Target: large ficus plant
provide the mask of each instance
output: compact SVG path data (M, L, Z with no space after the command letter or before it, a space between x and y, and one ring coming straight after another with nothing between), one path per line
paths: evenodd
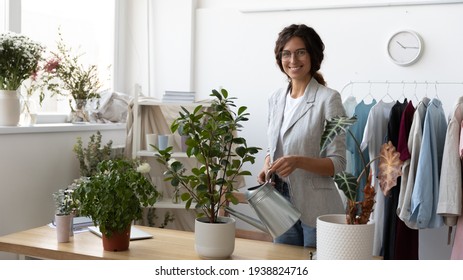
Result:
M213 90L210 96L214 97L210 107L198 106L191 112L182 107L178 118L174 120L170 127L172 132L178 132L187 136L186 144L187 148L186 153L188 157L195 157L199 165L187 171L183 163L172 158L172 147L162 150L158 150L157 160L166 167L165 178L174 187L184 189L181 198L185 203L188 210L193 204L198 211L198 217L207 216L210 223L216 223L220 208L229 202L237 204L237 200L233 194L236 190L237 178L241 176L252 175L249 171L241 169L245 163L253 164L255 160L254 156L261 148L247 146L246 139L238 136L237 132L241 130L243 122L248 121L247 107L239 107L235 113L236 106L233 97L228 97L228 93L224 88L219 91Z
M375 203L375 188L371 184L371 177L370 166L374 161L379 160L379 167L378 176L380 187L383 193L387 195L390 189L397 184L397 178L402 174L401 170L403 163L400 159L400 155L390 141L382 145L379 156L367 162L363 157L359 142L348 128L357 121L356 116L350 117L342 116L332 118L326 122L325 129L321 141L321 151L325 150L327 147L338 134L343 133L349 134L354 140L356 147L363 162L364 168L358 177L344 171L335 175L334 179L338 186L347 197L346 222L349 224L364 224L368 223L371 214ZM366 175L367 179L364 187L360 186L361 177ZM364 193L363 200L358 201L357 195L360 190Z

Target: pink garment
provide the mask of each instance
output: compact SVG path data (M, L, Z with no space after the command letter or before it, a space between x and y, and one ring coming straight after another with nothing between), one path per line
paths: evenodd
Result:
M461 122L460 137L459 147L460 153L460 158L463 158L463 121Z
M460 215L457 223L455 235L454 242L452 249L451 258L453 260L463 260L463 220Z
M451 259L454 260L463 260L463 220L460 215L458 218L455 235L454 239L454 243L452 248ZM460 137L459 147L460 153L460 157L463 158L463 121L461 122Z

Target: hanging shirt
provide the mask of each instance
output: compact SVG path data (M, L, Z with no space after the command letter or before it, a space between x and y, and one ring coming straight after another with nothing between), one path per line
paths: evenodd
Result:
M412 195L411 204L412 213L410 220L417 223L418 228L437 228L443 226L443 218L436 213L439 193L439 184L442 161L442 157L445 141L445 137L447 129L447 123L441 101L435 98L429 104L426 114L423 131L423 139L419 157L416 177Z
M358 120L349 128L352 133L357 140L357 141L361 141L364 133L369 113L371 109L377 102L373 99L371 103L367 104L362 100L355 108L354 113ZM357 177L358 177L364 168L364 165L369 162L369 157L367 148L366 147L362 153L365 163L363 162L354 139L350 136L346 136L346 143L348 154L352 155L352 160L351 169L350 173ZM360 189L357 195L357 200L361 200L363 196L363 193ZM360 182L360 186L364 186L366 182L365 177L362 177L362 180ZM370 174L364 174L367 176Z
M460 215L457 219L457 223L453 246L452 248L451 257L452 260L463 260L463 219ZM460 158L463 158L463 120L461 124L460 137L459 154Z
M460 97L456 104L448 126L445 141L442 163L441 178L439 188L439 197L437 209L437 214L441 215L444 219L444 223L448 226L452 226L456 225L457 217L461 215L462 211L462 182L460 150L460 137L461 125L463 118L463 97Z
M387 132L387 123L388 125L390 111L395 102L388 103L381 100L371 108L367 121L361 144L362 151L368 147L369 157L372 159L378 156L383 143L384 145ZM384 204L384 198L379 187L378 179L376 179L378 167L378 161L376 161L371 165L372 179L372 184L375 188L376 192L375 200L376 200L375 208L372 219L375 224L375 232L373 254L378 256L380 253L382 242L383 224L384 214L383 216Z
M343 106L346 112L346 116L350 117L354 115L355 107L356 107L358 103L355 97L356 96L351 95L343 102Z
M409 227L413 229L418 229L416 222L410 222L411 210L411 198L415 181L419 157L423 134L423 127L426 114L430 99L425 96L417 106L417 107L413 116L412 124L410 129L408 141L408 149L410 153L410 159L404 161L402 169L401 189L399 193L399 200L397 210L398 217Z
M343 106L346 112L346 116L350 117L354 115L354 112L357 105L357 101L355 97L356 96L351 95L343 102ZM346 152L346 167L345 171L351 173L353 173L353 166L352 166L354 159L352 153ZM347 139L351 137L347 136L346 139L346 145L347 143Z

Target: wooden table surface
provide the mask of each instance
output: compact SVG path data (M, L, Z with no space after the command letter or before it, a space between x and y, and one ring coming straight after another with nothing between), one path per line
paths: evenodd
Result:
M194 233L192 232L137 226L136 227L153 235L151 239L131 241L128 251L114 252L104 251L101 238L90 232L83 232L74 234L69 243L58 243L55 229L48 226L43 226L11 234L0 237L0 251L9 252L44 259L65 259L69 260L82 259L109 259L132 260L181 260L200 259L194 248ZM310 255L315 249L253 240L236 238L234 252L230 259L244 260L249 259L261 260L268 259L291 260L299 260L310 259Z

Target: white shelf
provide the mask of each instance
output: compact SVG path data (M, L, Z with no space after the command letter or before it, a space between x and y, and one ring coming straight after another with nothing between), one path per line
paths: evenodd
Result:
M141 120L141 108L145 106L154 106L157 113L163 114L161 108L164 107L174 106L181 110L179 107L194 108L200 105L206 108L211 106L210 100L206 100L194 102L172 102L164 103L158 99L150 97L140 97L140 87L136 85L135 92L135 97L133 111L133 125L132 154L133 157L143 157L152 158L156 156L157 152L154 151L142 150L140 146L140 139L143 135L140 135L142 121ZM172 203L171 198L167 198L156 202L150 207L162 209L185 209L185 202L181 201L178 203ZM185 152L172 152L172 158L181 159L190 159ZM195 211L196 203L192 203L189 210ZM196 160L193 156L191 159ZM163 130L167 130L165 126Z
M160 201L158 201L152 205L153 208L166 209L185 209L185 202L181 201L180 203L174 203L169 199L164 199ZM193 202L189 210L193 210L195 209L195 205Z
M137 152L137 156L144 157L154 157L157 153L158 152L154 152L145 150L141 150ZM184 152L176 152L172 153L172 158L188 158L187 154Z
M138 101L138 105L143 106L191 106L195 106L202 105L208 107L210 106L210 102L205 101L191 102L163 102L158 99L153 98L149 98L143 97L145 98L140 98Z

